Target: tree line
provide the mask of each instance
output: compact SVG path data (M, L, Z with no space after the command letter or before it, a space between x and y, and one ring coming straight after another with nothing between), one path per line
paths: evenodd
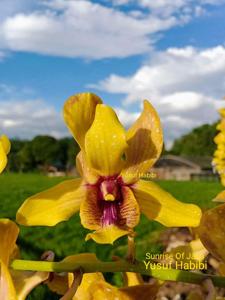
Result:
M67 169L75 165L75 157L79 151L79 147L73 138L67 138L57 139L53 137L45 135L46 136L37 136L31 140L27 140L11 139L11 149L7 169L14 172L28 172L38 170L42 171L46 171L49 166L54 166L61 169Z
M196 156L200 157L212 156L216 148L216 146L213 140L217 132L216 125L217 127L218 122L211 124L205 124L196 128L195 127L190 133L186 134L175 140L171 149L166 153L174 154L172 155L189 156Z
M43 136L37 136L30 141L26 140L12 139L11 142L12 145L7 169L10 171L17 172L27 172L39 170L46 171L50 165L62 169L67 170L75 166L75 158L79 151L79 147L75 140L72 138L67 137L59 139L47 135ZM213 125L207 124L195 128L189 133L175 140L172 147L169 151L164 148L163 154L170 154L184 156L212 156L215 150L215 146L213 139L217 132L216 127L217 123L211 124Z

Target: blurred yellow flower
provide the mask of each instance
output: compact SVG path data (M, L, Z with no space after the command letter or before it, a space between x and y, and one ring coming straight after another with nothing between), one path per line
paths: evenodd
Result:
M7 154L9 153L11 145L10 146L10 142L8 138L6 137L8 136L3 135L1 136L0 137L0 173L4 170L7 164Z
M64 295L63 300L112 300L116 299L121 300L150 300L154 300L160 286L157 282L150 284L144 283L144 282L140 274L128 272L123 275L125 275L125 283L124 287L118 288L106 282L102 273L84 273L81 283L77 289L73 290L74 275L71 273L60 275L54 273L52 279L48 281L48 287L53 291L60 295ZM84 253L86 254L75 255L66 258L62 261L67 263L76 261L83 262L98 261L94 254Z
M16 242L19 233L19 229L15 223L8 219L0 219L0 237L1 241L0 248L0 300L24 300L33 288L48 278L49 274L45 272L39 272L17 271L13 270L9 268L10 261L14 259L19 255L19 251Z
M179 202L171 195L160 188L157 184L140 179L140 174L146 173L160 156L163 143L163 136L159 116L151 104L145 99L143 112L127 133L118 119L116 114L111 107L104 105L99 97L90 93L84 93L70 97L66 102L64 108L64 119L72 134L80 146L81 150L76 159L76 166L82 178L65 181L50 189L28 198L17 212L17 221L21 224L29 226L40 225L53 226L62 221L69 219L72 215L80 210L81 223L84 227L95 231L87 235L86 239L91 238L99 243L113 243L117 238L129 234L138 223L141 211L149 218L157 221L167 226L198 226L202 212L196 205Z
M204 212L201 221L200 225L197 230L202 243L203 243L204 247L219 261L225 263L225 250L224 252L225 244L225 238L224 240L225 232L225 217L224 219L225 211L225 204L221 204L214 208L208 210Z
M215 169L218 173L220 177L222 185L224 185L225 187L225 109L220 109L219 111L221 118L221 120L217 126L217 130L220 132L215 136L214 141L217 147L217 148L214 153L212 163Z

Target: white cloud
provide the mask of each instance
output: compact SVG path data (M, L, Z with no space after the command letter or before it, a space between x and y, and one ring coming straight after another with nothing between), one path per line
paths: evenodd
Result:
M145 0L113 0L113 5L120 5L135 4L142 8L147 9L154 15L167 16L175 14L183 15L183 19L188 21L194 16L198 17L203 15L207 13L206 5L212 5L214 6L219 5L223 5L225 2L225 0L201 0L197 1L193 0L159 0L155 1ZM109 0L104 0L109 2Z
M127 128L136 121L140 114L140 112L130 112L120 107L116 107L114 108L117 114L120 121L123 125L126 129Z
M69 134L60 114L51 106L46 103L42 100L0 100L0 134L6 134L11 137L30 138L40 134L42 135L44 134L53 136L58 138Z
M108 8L98 4L80 0L74 1L59 1L51 1L47 10L28 14L20 13L6 19L0 27L1 47L16 51L27 51L46 54L57 55L72 57L82 57L98 59L108 57L123 57L131 55L138 54L148 51L151 45L148 35L161 30L166 30L177 23L176 19L172 17L165 19L161 19L154 16L148 16L143 19L139 19L112 8Z
M143 0L139 0L140 5L144 7L149 9L155 13L159 14L164 15L164 16L173 14L175 12L183 12L188 14L192 12L192 1L188 0L159 0L155 1Z
M20 6L12 4L10 0L11 4L6 6L5 19L0 22L0 48L15 51L26 51L50 55L96 59L111 57L124 57L148 52L155 40L155 34L160 33L170 28L184 23L190 21L191 17L195 15L193 7L198 6L199 12L202 5L193 5L194 1L176 0L171 0L149 1L144 0L138 1L137 6L133 12L131 8L126 12L121 10L117 7L112 7L106 6L86 0L61 0L31 1L32 5L28 9L25 4L25 0L22 0ZM116 0L117 4L124 4L131 1L126 0ZM0 11L4 4L5 0L0 5ZM143 12L143 7L146 8Z
M221 100L225 93L225 47L219 46L217 47L201 50L190 47L180 48L170 48L163 52L156 53L152 53L150 60L137 70L132 76L124 77L113 74L93 87L112 93L121 93L125 95L123 104L127 106L138 102L143 99L150 99L158 111L164 125L166 140L170 142L184 133L190 131L193 127L198 126L204 123L212 122L218 119L217 108L224 105Z
M52 105L41 99L35 98L35 91L34 91L28 87L20 87L20 90L14 86L3 84L5 83L0 83L0 134L6 134L11 138L16 137L30 139L37 135L50 135L58 138L66 136L71 136L64 122L61 114ZM129 127L139 116L139 112L132 113L120 107L114 107L115 110L121 122L125 127Z
M35 0L1 0L0 5L0 21L3 20L7 17L12 16L17 13L21 11L28 12L35 7L35 3L37 3L37 1Z
M37 135L49 135L58 138L66 136L71 136L62 118L62 114L56 111L54 107L44 101L39 99L23 100L15 99L17 100L11 100L11 95L15 88L13 87L0 84L0 135L5 134L12 138L17 137L26 139L30 139ZM140 114L140 112L130 112L120 107L114 107L115 110L122 124L127 128L136 121ZM2 95L4 94L9 96L8 100L3 100ZM19 96L23 97L23 93Z

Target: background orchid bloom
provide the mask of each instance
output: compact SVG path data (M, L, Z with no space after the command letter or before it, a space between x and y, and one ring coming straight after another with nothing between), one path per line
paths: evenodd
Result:
M150 300L154 300L159 288L159 284L146 284L142 281L137 282L138 280L133 285L131 282L131 285L126 287L118 288L106 282L102 274L100 273L94 273L92 274L85 274L81 284L77 291L77 292L73 298L73 300L81 300L85 299L96 300L106 300L104 299L111 300L117 299L124 300L146 300L146 299ZM132 276L132 281L135 277L137 280L137 274L133 273L126 276Z
M53 226L62 221L69 219L72 215L80 210L81 223L84 227L95 231L87 235L86 239L91 238L99 243L112 243L121 236L129 234L138 223L141 211L150 219L158 221L166 226L198 226L202 211L195 205L179 202L171 195L160 188L157 184L140 179L140 174L146 173L159 157L162 149L163 141L163 135L159 117L155 110L149 102L145 100L143 112L127 133L118 119L116 114L111 107L104 105L99 97L90 93L84 93L73 96L66 101L64 108L64 118L67 125L79 145L81 150L76 159L76 166L82 178L65 181L50 189L28 198L17 212L17 221L21 224L29 226L40 225Z
M1 136L0 137L0 173L4 170L7 164L7 154L9 153L11 145L10 146L10 142L8 138L6 137L8 136L3 135Z
M217 128L216 129L220 132L215 136L214 141L217 146L217 147L214 153L212 163L215 169L218 173L220 176L221 182L225 187L225 109L220 109L219 111L221 118L221 120L217 126Z
M48 278L49 274L45 272L39 272L17 271L13 270L9 268L10 261L18 256L18 249L16 243L17 238L19 233L19 229L15 223L8 219L0 219L0 300L24 300L34 287L35 287Z
M118 288L106 282L102 273L98 272L99 273L84 273L81 283L77 289L73 291L73 287L74 275L71 273L61 275L53 274L53 279L47 283L49 288L60 295L65 295L60 299L67 300L112 300L116 299L123 300L147 300L155 299L156 294L160 286L156 281L154 284L148 284L144 282L140 274L133 273L129 272L125 273L125 286L121 288ZM98 261L97 257L93 254L85 253L66 257L62 262L66 263L77 262L93 262L97 263Z

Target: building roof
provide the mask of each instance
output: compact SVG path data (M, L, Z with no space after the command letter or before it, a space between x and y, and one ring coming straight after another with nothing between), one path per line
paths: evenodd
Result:
M193 169L211 169L211 158L207 157L186 157L171 155L164 155L157 161L154 167L164 167L168 166L175 167L185 167Z
M203 170L207 170L212 169L212 157L208 156L190 156L192 157L187 157L185 158L199 165Z

